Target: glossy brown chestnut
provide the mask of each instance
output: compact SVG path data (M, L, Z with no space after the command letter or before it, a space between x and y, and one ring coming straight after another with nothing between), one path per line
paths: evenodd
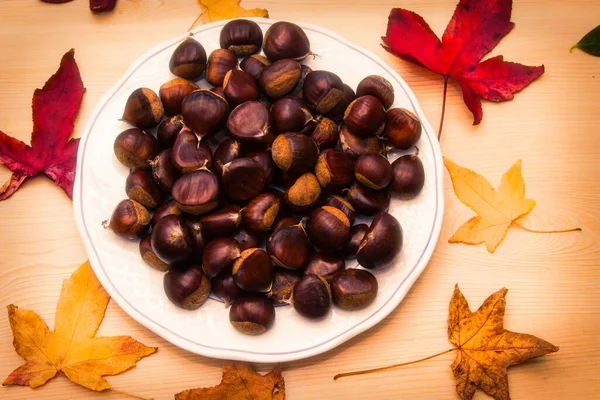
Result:
M182 105L182 115L186 124L199 136L203 136L209 133L217 131L223 127L227 119L229 111L229 106L226 100L219 95L209 90L205 90L201 89L193 92L184 98Z
M139 243L139 248L140 254L145 263L157 270L164 272L168 270L170 266L166 263L159 259L152 249L151 244L151 238L150 234L145 235Z
M197 216L187 214L183 216L183 220L184 228L187 230L189 239L190 239L191 251L190 257L194 260L200 260L203 254L206 244L207 239L205 237L199 217Z
M251 297L241 297L234 301L230 309L229 318L231 323L235 329L242 333L249 335L258 335L264 333L273 325L275 318L275 312L273 304L269 300L264 297L253 296Z
M173 199L169 199L160 206L155 210L150 221L151 228L153 228L159 220L168 215L180 215L182 212L177 206L175 201Z
M310 257L308 264L304 272L306 274L313 274L321 277L331 284L334 277L337 274L345 270L346 266L344 259L338 255L319 252L313 252Z
M350 103L356 99L356 95L354 91L351 87L346 84L343 84L343 89L342 98L340 102L329 112L325 116L329 118L338 123L342 121L346 110Z
M220 201L221 193L220 185L216 176L208 170L204 169L200 169L183 175L176 181L171 192L173 199L177 202L177 206L183 211L191 214L198 215L208 213L217 207Z
M281 204L280 197L272 193L266 192L260 194L252 199L246 206L243 211L243 216L244 226L249 230L256 233L265 233L271 230L281 212Z
M220 48L232 51L238 57L244 57L259 52L262 46L263 38L263 34L259 25L254 21L243 19L236 19L229 22L222 27L220 34Z
M209 89L209 90L214 93L224 98L225 98L225 94L224 91L223 86L216 86Z
M287 58L274 62L265 68L259 77L258 82L263 91L272 99L277 99L292 92L297 85L301 77L301 65L295 60Z
M234 239L238 242L242 251L246 250L246 249L259 247L260 243L260 237L254 233L250 232L243 228L239 228L236 232L232 237Z
M290 22L280 21L271 25L265 33L264 37L263 50L267 58L272 62L287 58L291 58L297 60L301 60L307 57L310 53L310 43L308 38L303 29L297 25Z
M228 71L237 68L238 64L237 56L232 51L225 49L216 49L210 54L206 71L206 80L214 86L223 86L224 78Z
M369 75L360 82L357 87L356 93L358 97L367 95L371 95L379 99L386 110L391 107L394 101L394 91L393 87L389 81L381 76L377 75Z
M305 79L303 89L303 97L308 106L318 113L323 114L330 112L343 99L343 84L339 76L329 71L317 70L309 73Z
M354 181L354 161L345 153L336 149L327 149L319 155L315 168L315 173L320 184L326 192L335 192L347 187Z
M239 105L232 111L227 121L227 128L233 137L245 142L264 143L271 143L273 136L270 131L271 121L271 117L268 109L266 105L257 101L250 101Z
M299 176L287 190L284 195L284 204L289 211L294 214L298 214L307 213L316 206L319 202L321 194L321 187L315 175L311 173L306 173Z
M305 82L306 77L312 70L309 66L302 64L301 67L301 71L300 78L298 82L292 91L291 95L292 94L298 97L302 98L303 94L304 80Z
M273 229L273 233L274 232L282 228L298 224L298 220L293 217L284 217L280 219L279 219L275 225Z
M183 119L182 115L177 115L166 118L162 121L158 127L157 132L157 138L160 148L164 149L168 149L172 147L178 134L182 130L185 125Z
M247 101L257 101L260 97L260 90L256 81L250 74L242 70L236 69L231 69L225 76L223 84L223 91L227 100L234 104L240 104Z
M403 239L402 230L400 225L396 218L386 212L382 212L375 216L365 236L361 242L357 254L357 260L360 265L366 268L373 269L385 266L392 262L402 249Z
M425 179L425 174L423 164L417 155L405 155L396 159L392 164L393 177L389 186L389 190L403 200L411 199L417 196L421 191L424 185Z
M236 205L228 205L215 212L201 216L200 221L204 232L209 235L216 236L221 236L233 234L237 230L241 223L242 219L242 209Z
M355 216L355 211L353 207L347 200L342 197L338 195L330 195L325 198L321 204L321 206L329 206L337 208L345 214L349 221L350 225L354 224Z
M156 255L164 262L168 264L179 263L187 260L190 256L192 252L192 247L190 235L184 224L183 219L180 215L171 214L163 217L154 225L151 235L151 246Z
M226 164L235 159L241 157L242 153L242 146L240 142L234 139L230 138L225 138L218 146L215 151L213 161L213 171L218 177L222 177L222 167Z
M205 274L210 278L214 277L222 272L231 272L231 268L236 259L240 258L241 252L238 242L231 238L218 238L211 240L206 246L202 258L202 268Z
M358 182L354 182L348 189L346 193L349 202L354 208L358 212L366 216L370 216L389 209L390 199L389 193L385 190L376 190L368 188Z
M307 264L312 248L301 222L291 226L281 228L273 232L269 238L266 245L267 251L274 263L281 267L292 270L298 270L304 268Z
M354 167L354 172L356 180L362 184L372 189L378 190L387 187L392 179L392 167L387 158L379 154L365 154L358 158Z
M363 137L356 135L349 130L347 126L343 124L341 127L339 134L340 135L339 139L342 150L354 160L358 159L361 155L368 154L380 154L384 150L382 141L377 136Z
M132 239L143 236L148 231L150 220L150 215L145 207L139 203L130 199L120 201L113 211L110 220L103 222L104 227L111 230L119 236L128 239Z
M231 304L236 299L245 295L245 292L237 286L230 272L226 272L216 276L211 279L211 287L214 294L224 302L226 308Z
M199 78L206 68L207 62L207 56L204 47L197 41L191 37L188 37L176 48L171 57L169 64L170 71L175 75L185 79L193 80Z
M235 281L239 287L245 290L256 292L267 292L271 287L273 276L273 265L269 256L264 250L257 248L251 248L242 251L241 255L234 263L232 273Z
M350 224L348 219L342 211L334 207L327 206L317 208L311 212L309 219L306 225L306 231L311 242L314 246L324 251L330 252L339 250L348 242L350 235Z
M165 197L163 193L155 182L151 172L146 170L133 170L128 176L126 180L125 190L127 195L130 199L134 200L141 204L148 209L155 209L163 202Z
M366 233L369 227L367 224L358 224L353 226L350 230L350 239L346 245L342 249L341 253L344 258L355 258L360 244Z
M114 152L118 160L124 165L129 168L133 168L150 169L150 160L157 156L160 149L157 140L150 134L137 128L131 128L120 133L116 138L114 144Z
M416 144L420 138L422 133L422 128L420 120L411 112L402 108L394 108L387 111L387 121L384 133L391 145L395 148L404 150L408 149Z
M187 128L183 128L176 139L171 150L171 162L181 173L185 173L197 170L202 167L210 168L212 164L212 155L210 150L206 144L199 143L197 136Z
M164 114L164 108L158 95L150 89L146 88L138 88L132 92L127 101L122 118L123 120L140 129L148 129L157 126L161 120Z
M290 303L294 286L300 279L300 275L295 271L276 268L274 274L273 284L270 290L267 294L267 297L271 299L275 304L281 304Z
M332 148L336 147L339 139L339 132L337 124L332 120L328 118L321 118L317 123L310 136L315 142L318 146L321 151Z
M272 118L273 128L274 132L278 133L287 132L300 132L308 123L312 121L312 116L306 104L301 99L296 96L286 96L275 101L271 106L270 110Z
M319 154L319 150L315 142L307 135L296 133L284 133L277 136L272 146L272 156L275 163L282 171L300 173L311 171L315 165Z
M260 164L253 160L245 157L240 157L226 164L222 168L222 180L223 190L230 199L236 202L246 202L255 197L261 192L265 184L266 179L264 170Z
M386 113L382 104L377 98L371 95L365 95L354 100L347 108L344 114L344 123L351 132L361 137L367 137L380 134L383 130L386 120Z
M254 77L258 81L259 78L264 69L271 64L267 58L261 55L254 54L242 60L240 64L240 68Z
M270 185L273 181L278 170L277 167L272 158L271 150L263 150L249 153L245 156L260 164L265 172L265 186Z
M334 304L340 308L346 310L357 310L365 307L372 303L376 296L378 291L378 282L374 275L368 271L360 269L350 269L342 272L334 277L330 283L332 294Z
M208 299L211 288L210 280L204 275L201 268L195 264L191 264L184 267L172 268L165 274L163 283L165 292L170 301L176 305L187 310L194 310L200 307Z
M161 85L159 92L160 99L163 105L165 113L168 115L176 115L181 113L181 106L184 98L193 91L200 89L199 86L192 82L181 78L176 78Z
M331 308L332 300L332 295L329 285L325 279L316 275L310 274L301 278L294 287L292 297L292 303L295 310L301 315L307 318L315 319L325 317Z
M166 193L171 193L174 183L181 175L179 171L175 168L171 159L171 150L167 149L158 154L151 162L152 174L155 181L161 190Z

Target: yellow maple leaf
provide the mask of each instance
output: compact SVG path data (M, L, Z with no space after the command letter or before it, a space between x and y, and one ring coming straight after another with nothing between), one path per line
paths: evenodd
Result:
M449 240L450 243L460 242L470 244L486 243L487 250L492 254L506 235L509 228L517 219L530 212L536 204L535 200L525 198L525 185L521 171L521 160L517 161L503 176L497 192L485 178L473 171L458 165L444 157L444 163L450 175L455 192L460 201L472 209L477 215L466 222L457 230Z
M27 362L11 372L2 385L28 385L33 388L43 385L58 373L62 373L70 380L89 389L100 391L111 388L109 384L102 376L114 375L134 367L140 359L155 352L156 348L146 346L128 336L102 337L95 337L96 332L104 316L110 297L100 284L93 272L88 261L79 267L63 284L56 310L54 331L51 331L39 315L32 311L20 309L12 304L7 307L10 323L14 338L13 344L16 351Z
M259 17L270 18L267 10L262 8L246 9L240 6L241 0L198 0L201 7L201 14L191 26L190 30L195 26L199 19L201 19L203 23L207 23L219 20L235 18L252 17Z

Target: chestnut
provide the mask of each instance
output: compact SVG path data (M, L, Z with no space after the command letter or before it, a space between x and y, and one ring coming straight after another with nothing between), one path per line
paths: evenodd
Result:
M342 100L343 94L343 84L339 76L329 71L317 70L309 73L305 79L303 89L303 98L309 107L319 113L324 114L329 112Z
M354 224L355 216L355 211L353 207L347 200L342 197L338 195L330 195L325 198L321 204L321 206L329 206L337 208L345 214L349 221L350 225Z
M263 91L272 99L276 99L292 92L298 83L301 77L301 67L300 63L292 59L286 58L274 62L264 69L259 77L258 82Z
M139 244L139 248L140 254L145 263L157 270L164 272L168 270L170 266L166 263L159 259L152 249L151 244L151 236L148 234L142 238Z
M246 249L259 247L260 242L260 238L255 233L250 232L243 228L239 228L236 232L232 237L234 239L239 243L240 249L242 251L246 250Z
M243 251L238 259L234 263L232 273L235 281L239 287L245 290L256 292L267 292L271 287L273 275L273 265L269 256L264 250L257 248L251 248Z
M151 247L155 254L164 262L168 264L179 263L188 260L192 252L192 247L190 235L184 224L183 219L180 215L173 214L162 217L154 226L151 235Z
M273 325L275 318L275 312L274 307L270 301L263 297L254 296L250 297L241 297L234 301L230 309L229 316L230 321L234 328L243 334L252 335L258 335L263 333L269 329Z
M124 165L129 168L135 168L150 169L150 160L157 156L160 149L156 138L150 134L137 128L131 128L120 133L116 138L114 142L114 152L118 160Z
M302 98L303 94L304 80L305 82L306 77L312 70L309 66L302 64L301 67L300 79L292 91L291 95L292 94L300 98Z
M287 132L300 132L308 123L312 121L312 116L306 104L299 98L295 96L286 96L275 101L271 106L270 110L272 118L273 128L274 132L278 133Z
M271 117L267 106L260 102L256 101L250 101L241 104L232 111L227 121L227 128L233 137L244 142L265 143L270 143L273 137L270 130L271 122Z
M332 281L337 274L344 271L346 267L344 259L338 255L319 252L313 252L310 257L308 264L305 270L305 275L309 274L313 274L321 277L331 284Z
M354 167L354 172L356 180L369 188L378 190L387 187L392 179L392 167L387 158L379 154L366 154L359 157Z
M312 273L301 278L296 284L293 289L292 300L292 305L297 312L304 317L314 319L325 317L331 308L332 296L329 285L325 279Z
M377 136L361 137L351 132L345 124L343 124L340 129L339 136L340 145L343 151L350 156L354 160L358 159L361 155L368 154L381 154L384 150L383 143Z
M236 205L228 205L212 213L201 216L200 221L204 232L210 235L217 236L233 234L241 224L242 216L242 209Z
M185 228L188 232L191 248L191 258L195 260L200 260L203 254L206 243L205 236L203 232L199 217L192 215L183 215L183 223Z
M254 54L242 60L240 64L240 68L251 75L257 80L259 79L260 75L265 68L270 65L269 61L265 56Z
M317 123L312 132L310 136L315 142L318 146L321 151L327 149L333 148L337 145L339 138L339 132L337 124L332 120L328 118L321 118Z
M155 210L150 221L151 228L153 228L159 220L168 215L180 215L182 212L177 206L175 201L172 198L166 201Z
M361 137L366 137L380 134L383 130L386 120L386 113L384 108L380 101L375 97L371 95L366 95L353 100L345 111L343 121L350 131Z
M366 268L373 269L385 266L392 262L402 249L403 239L402 230L400 224L396 218L386 212L382 212L375 216L368 230L360 244L357 254L357 260L360 265Z
M356 95L359 97L367 95L371 95L377 98L381 102L385 109L387 109L391 107L394 101L394 90L392 84L386 79L378 75L369 75L362 80L357 86Z
M202 268L205 274L210 278L214 277L222 272L228 271L231 272L231 268L236 259L240 258L241 252L238 242L231 238L219 238L209 241L205 248L202 257Z
M223 86L216 86L209 89L209 90L214 93L224 98L225 98L225 95Z
M272 233L267 242L266 248L268 253L275 264L286 269L297 270L304 268L307 264L311 250L311 246L301 222L297 224L281 228Z
M266 192L260 194L252 199L246 206L243 211L243 216L244 226L249 230L258 233L265 233L270 231L281 211L281 204L280 197L272 193Z
M236 140L231 138L227 138L220 143L216 149L214 154L213 167L213 171L218 177L222 177L222 167L226 164L242 155L242 147L240 142Z
M199 78L206 68L207 62L207 56L204 47L197 41L190 36L177 46L170 59L169 66L170 71L175 75L185 79L193 80Z
M171 162L180 172L185 173L194 171L204 166L210 168L212 161L212 155L210 150L207 145L199 143L197 136L187 128L183 128L178 135L171 150Z
M403 200L411 199L417 196L421 191L424 185L425 179L425 174L423 165L418 156L410 154L398 158L391 164L393 177L389 186L389 190Z
M161 120L164 114L164 108L158 95L150 89L146 88L138 88L131 93L126 103L122 119L123 120L140 129L148 129L157 126Z
M237 68L238 64L237 56L232 51L225 49L216 49L210 54L206 71L206 80L214 86L223 86L225 75L231 70Z
M357 310L365 307L372 303L376 296L378 291L378 282L374 275L368 271L361 269L348 269L335 276L330 283L331 290L334 304L344 310Z
M346 84L343 84L343 91L341 100L332 110L328 112L325 116L338 123L342 121L346 110L350 103L356 99L356 95L354 91L351 87Z
M297 272L283 269L276 269L274 274L273 283L271 288L267 295L275 304L285 304L290 302L291 300L293 288L300 279L300 277Z
M273 233L274 232L282 228L298 224L298 220L293 217L283 217L276 223L273 229Z
M199 136L203 136L209 133L214 132L222 128L226 122L229 111L229 107L227 101L219 95L209 90L202 89L193 92L184 98L182 105L182 115L187 125Z
M319 155L315 168L315 173L320 184L325 191L334 192L349 186L354 181L354 161L345 153L336 149L327 149Z
M104 227L111 230L119 236L128 239L133 239L142 236L148 231L150 220L150 215L145 207L139 203L130 199L120 201L113 211L110 220L103 222Z
M300 173L307 172L313 169L319 155L319 151L315 142L307 135L296 133L285 133L277 136L272 146L272 154L273 160L282 171Z
M305 213L311 210L318 204L321 194L321 188L315 175L311 173L305 173L294 180L293 184L288 188L284 195L284 203L286 207L291 213L298 214Z
M224 192L229 198L235 202L245 202L257 196L263 189L266 179L264 169L254 160L244 157L233 160L222 167L222 183Z
M170 193L175 182L181 175L179 171L174 166L171 157L171 150L167 149L158 154L151 162L152 174L155 181L161 190L166 193Z
M310 53L310 43L308 38L302 28L295 24L290 22L280 21L271 25L265 33L264 38L263 50L267 58L272 62L287 58L291 58L297 60L301 60L307 57Z
M263 38L263 34L259 25L254 21L243 19L235 19L224 25L220 33L220 48L232 51L238 57L244 57L259 52L262 46Z
M217 207L219 203L221 195L221 191L219 182L217 178L213 173L206 169L201 169L183 175L176 181L171 192L173 199L177 202L177 206L183 211L191 214L198 215L208 213Z
M164 200L164 195L155 182L150 171L142 170L133 170L128 176L126 180L125 190L127 195L130 199L134 200L141 204L148 209L156 209Z
M385 190L377 190L371 189L355 181L348 189L346 193L349 203L353 206L355 210L364 215L369 216L374 215L380 212L388 210L390 202L390 194Z
M185 125L183 119L182 115L177 115L169 117L163 120L158 127L157 132L157 138L160 148L164 149L168 149L172 147L179 132L183 129Z
M227 272L219 274L211 279L211 287L214 294L224 302L225 307L229 307L230 304L236 299L244 295L246 293L237 286L230 272Z
M235 104L240 104L247 101L252 101L259 100L260 96L260 90L256 81L249 73L236 69L231 69L225 76L223 84L223 92L227 100Z
M384 133L390 144L395 148L403 150L408 149L416 144L420 138L422 133L422 126L420 120L411 112L402 108L394 108L387 111L387 121Z
M164 276L163 284L165 292L170 301L181 308L188 310L194 310L200 307L208 299L211 288L210 281L203 273L201 269L198 265L193 264L182 268L171 268Z
M265 186L270 185L273 181L278 170L277 167L272 158L271 150L263 150L249 153L245 156L260 164L265 172Z
M196 90L200 89L200 87L194 83L185 79L180 78L176 78L165 83L160 87L159 92L160 99L163 105L165 113L168 115L176 115L180 113L183 100L187 95Z
M317 208L311 212L309 219L306 225L306 231L310 240L313 245L321 250L330 252L339 250L349 241L350 233L350 224L348 219L342 211L334 207L328 206L323 206Z
M355 258L360 244L366 233L369 228L367 224L358 224L353 226L350 230L350 239L346 245L342 249L341 253L344 258Z

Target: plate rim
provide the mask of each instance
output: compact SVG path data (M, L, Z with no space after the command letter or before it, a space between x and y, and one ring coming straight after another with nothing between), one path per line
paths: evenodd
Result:
M294 21L297 25L323 34L361 53L375 62L395 79L405 92L415 112L421 121L427 138L433 150L435 181L436 207L432 234L422 256L385 304L361 322L335 337L307 349L287 353L269 354L230 349L218 349L190 341L168 330L148 316L131 306L124 296L114 287L103 269L86 229L84 221L81 201L82 189L79 178L83 167L83 154L93 126L108 102L137 69L156 53L181 41L191 33L186 33L161 42L140 55L117 82L104 94L87 121L78 150L76 175L73 194L73 206L76 224L92 267L101 284L120 307L132 318L146 328L174 345L183 349L206 357L264 363L285 362L308 358L331 350L352 338L366 331L379 323L398 307L428 264L438 242L444 213L443 174L441 147L429 122L425 116L415 95L403 78L383 60L369 50L353 43L336 33L317 25L300 21ZM226 24L230 19L204 24L193 30L194 34ZM254 17L245 19L271 24L280 20Z

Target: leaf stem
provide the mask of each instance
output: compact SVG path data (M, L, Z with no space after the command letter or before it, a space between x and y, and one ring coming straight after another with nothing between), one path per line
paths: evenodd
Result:
M442 109L439 128L438 133L438 142L441 138L441 137L443 125L445 113L446 104L447 92L448 80L448 76L445 76L444 79L443 100Z
M194 21L190 27L188 28L188 32L192 30L196 25L202 16L202 15L204 11L203 9L202 11Z
M452 348L436 354L427 357L412 361L388 366L364 370L343 373L335 375L333 379L336 380L340 378L345 377L357 375L368 374L376 372L384 371L400 367L417 363L431 359L451 352L457 350L456 348Z
M515 222L513 222L514 225L528 232L535 233L551 234L552 233L563 233L581 231L583 230L580 228L574 228L558 230L537 230L525 227L519 223Z
M141 400L155 400L152 398L148 398L139 396L129 393L116 389L111 387L108 390L116 393L130 397Z

